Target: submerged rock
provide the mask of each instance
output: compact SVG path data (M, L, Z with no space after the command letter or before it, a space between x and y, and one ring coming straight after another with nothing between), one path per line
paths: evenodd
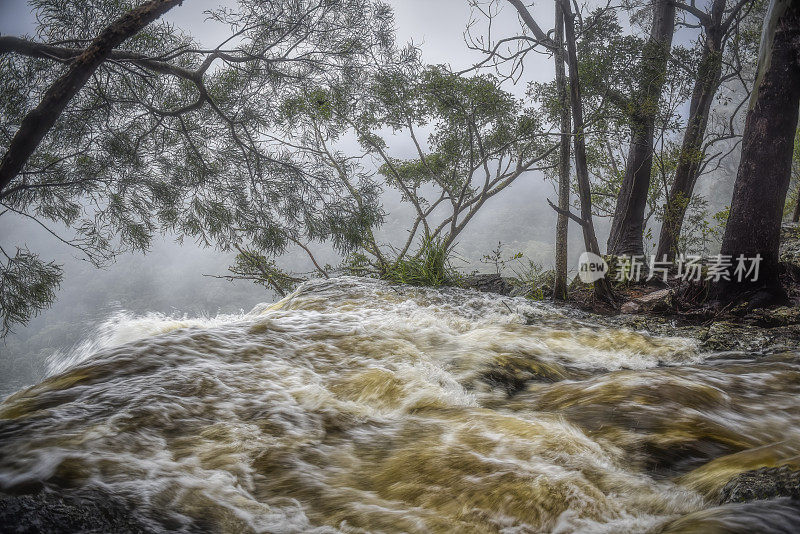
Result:
M480 379L492 386L504 388L509 396L513 395L524 389L529 382L536 382L551 383L566 379L568 375L566 370L561 366L552 362L543 362L528 357L509 354L498 356L492 364L480 375Z
M794 499L800 499L800 470L796 470L786 466L780 467L766 467L742 473L731 479L722 489L720 493L720 503L737 503L772 499L780 497L790 497Z

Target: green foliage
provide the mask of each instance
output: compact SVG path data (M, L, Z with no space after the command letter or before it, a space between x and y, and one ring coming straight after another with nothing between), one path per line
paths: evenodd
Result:
M269 289L273 290L282 297L294 290L304 279L286 272L278 267L274 261L256 252L250 250L240 249L240 253L236 257L234 263L228 270L233 274L224 278L250 280Z
M708 200L696 194L687 204L684 222L681 233L677 241L677 250L678 254L708 256L719 242L723 236L729 213L729 207L710 215L708 209ZM686 202L685 198L681 201Z
M638 117L647 112L656 111L656 134L657 144L648 202L650 214L654 213L664 193L665 180L669 182L677 153L677 140L684 127L679 109L691 96L693 80L690 72L697 61L695 50L678 45L671 47L670 56L674 64L667 68L664 88L658 101L648 103L646 95L657 73L647 72L648 62L642 60L648 53L648 40L628 30L620 23L617 10L601 8L587 14L578 42L579 72L581 82L584 113L590 124L585 136L587 159L592 185L592 208L595 215L603 217L613 216L617 199L624 176L632 128L636 126ZM555 81L531 84L529 94L539 103L548 123L559 124L561 105ZM548 171L548 178L556 179L556 168ZM652 10L649 3L641 13L647 14ZM577 190L577 184L573 182L573 189Z
M520 102L509 93L501 89L498 80L491 76L466 77L453 74L441 67L428 67L417 73L391 73L378 76L370 88L371 102L367 113L362 114L359 122L362 142L369 152L388 145L384 139L366 136L365 132L374 132L386 127L398 130L406 128L409 123L430 126L433 130L426 150L413 159L386 161L379 169L389 185L404 192L399 181L417 187L427 183L455 193L465 187L471 190L470 182L480 161L479 150L496 158L512 154L525 158L540 150L542 145L534 141L541 130L541 123L534 114L523 109Z
M67 107L20 174L0 196L1 213L15 213L56 229L68 228L63 237L94 265L102 266L124 251L147 251L155 232L170 232L225 251L242 242L270 256L282 253L293 239L328 241L344 254L359 247L365 235L382 219L376 184L350 160L353 172L345 173L291 147L308 132L307 123L293 124L291 118L302 111L328 122L341 102L334 93L342 86L359 86L380 66L394 61L393 15L387 5L377 0L238 0L237 5L208 11L210 23L229 29L232 40L225 42L219 57L170 22L157 21L124 43L120 50L159 59L167 67L151 68L141 62L122 60L104 63ZM37 42L78 48L98 35L106 25L139 3L132 0L89 0L78 2L32 0L37 22ZM37 105L46 90L63 70L62 62L8 53L0 55L0 152L6 147L26 114ZM289 100L304 92L308 97L298 104ZM31 313L41 309L42 301L31 301Z
M517 265L511 267L517 282L526 289L525 295L528 299L540 301L545 299L546 295L546 287L551 294L555 281L555 271L551 270L544 270L543 266L519 253L516 255Z
M493 267L496 275L501 276L510 271L514 285L524 288L523 292L526 297L533 300L544 300L546 292L545 288L553 288L556 273L552 270L544 270L542 265L528 258L520 251L506 255L503 250L505 246L502 242L498 242L497 247L489 253L482 256L479 262Z
M587 19L587 31L582 32L578 43L579 73L585 97L589 100L587 109L598 109L602 104L603 99L611 90L630 97L640 91L642 85L649 82L642 77L641 64L646 40L636 35L626 34L618 19L617 11L599 8L592 12ZM625 120L636 111L635 107L637 103L634 99L629 97L627 103L613 102L615 108L609 108L599 119L606 121Z
M361 251L357 251L348 255L344 260L340 269L346 274L356 276L376 278L380 278L380 272L369 256Z
M480 261L481 263L493 266L497 275L500 275L507 265L523 258L523 252L518 252L507 257L503 256L503 243L499 241L497 247L488 254L483 255Z
M5 251L0 250L6 261L0 266L0 336L6 336L15 325L25 325L34 317L49 306L55 297L55 293L62 281L62 271L60 267L51 262L47 263L41 261L39 257L25 249L18 249L13 257L7 256Z
M378 277L391 282L418 286L435 287L456 285L461 278L459 274L451 264L450 259L451 250L440 240L426 239L421 243L420 247L414 255L397 259L384 267Z
M384 245L376 242L370 230L363 231L359 255L351 254L345 268L350 272L378 272L387 265L407 260L412 246L421 240L440 243L447 250L488 198L499 193L541 159L551 147L538 115L501 87L499 80L492 76L464 76L455 74L441 66L422 66L412 51L400 52L398 61L364 79L363 85L339 84L323 91L313 86L286 100L282 108L283 123L289 133L298 128L306 134L295 136L297 151L321 169L333 169L357 201L371 191L355 192L355 184L370 184L395 190L414 213L405 243ZM407 135L414 148L414 157L392 156L394 142L401 135ZM348 134L354 134L361 147L361 152L344 154L337 145ZM361 161L376 163L378 180L364 172ZM419 134L426 129L429 133L427 140Z

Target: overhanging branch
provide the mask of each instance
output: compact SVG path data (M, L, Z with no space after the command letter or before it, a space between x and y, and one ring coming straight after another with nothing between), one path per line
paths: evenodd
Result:
M587 222L575 215L568 210L561 209L552 203L550 199L547 199L549 206L559 214L567 217L577 223L582 227L586 226Z

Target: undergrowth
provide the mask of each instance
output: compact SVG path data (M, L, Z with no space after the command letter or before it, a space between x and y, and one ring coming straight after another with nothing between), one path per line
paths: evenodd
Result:
M396 283L418 286L434 287L458 285L462 277L450 262L451 251L441 240L427 239L421 243L420 247L415 254L398 259L384 266L379 275L381 279Z

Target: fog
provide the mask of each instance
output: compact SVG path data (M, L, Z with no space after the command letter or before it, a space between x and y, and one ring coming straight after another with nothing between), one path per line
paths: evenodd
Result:
M147 254L124 254L106 269L97 270L31 221L5 215L0 223L0 244L25 247L64 265L64 281L55 304L25 327L18 327L0 346L0 397L43 378L48 357L58 350L66 350L92 334L94 328L115 313L124 310L138 315L149 312L194 316L247 311L260 302L274 301L276 295L247 281L233 283L205 275L224 275L234 256L187 241L179 244L175 235L158 236ZM555 187L538 172L529 172L504 192L489 201L458 240L457 255L465 260L457 265L465 272L492 270L478 260L502 241L508 253L520 252L546 267L552 266L555 216L546 199L556 199ZM482 58L466 48L463 35L471 16L466 0L391 0L396 16L398 41L417 44L426 63L450 65L455 70L462 70ZM219 4L218 0L193 0L169 13L168 19L206 44L217 42L227 29L205 23L203 11ZM34 22L24 0L0 0L0 33L13 35L34 34ZM396 194L385 195L386 222L377 234L380 240L393 243L404 238L409 212L400 206ZM529 81L552 79L551 59L544 55L531 54L523 79L507 89L522 98ZM729 174L702 177L699 192L712 195L716 207L729 203L732 179ZM505 9L494 30L496 36L516 34L520 25L511 9ZM307 257L293 250L279 264L300 271L311 270ZM570 224L570 266L575 263L583 245L578 225ZM411 143L400 138L390 148L394 156L411 156ZM321 243L314 246L322 262L338 263L335 254ZM599 242L605 243L610 222L604 219L597 221ZM477 21L476 34L483 30L482 21ZM542 16L551 19L551 13Z

